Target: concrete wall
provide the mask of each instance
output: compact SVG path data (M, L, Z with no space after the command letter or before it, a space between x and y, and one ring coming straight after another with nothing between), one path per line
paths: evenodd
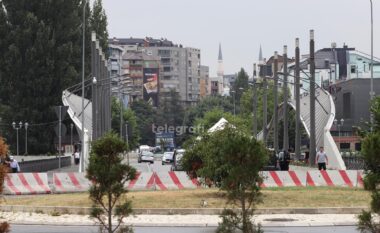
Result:
M59 158L57 157L53 157L50 159L33 160L29 161L19 161L19 165L21 170L21 172L43 172L59 168ZM62 156L61 159L61 167L63 167L70 166L72 162L72 156Z

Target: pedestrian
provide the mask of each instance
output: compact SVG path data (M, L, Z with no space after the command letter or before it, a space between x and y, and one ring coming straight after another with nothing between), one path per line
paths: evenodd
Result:
M18 163L16 159L15 160L13 156L10 156L10 166L12 173L15 173L20 172L20 168Z
M76 165L78 165L80 160L80 155L78 151L75 151L74 154L74 161Z
M326 165L328 165L328 159L327 155L324 151L324 150L323 146L321 146L319 151L318 151L316 159L316 163L318 163L318 169L321 170L326 170Z
M280 167L281 171L287 171L289 170L290 156L290 151L291 151L289 148L288 150L284 150L280 152L279 153L279 159Z

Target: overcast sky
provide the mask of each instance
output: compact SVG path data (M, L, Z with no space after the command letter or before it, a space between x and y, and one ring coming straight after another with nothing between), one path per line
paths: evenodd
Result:
M241 0L146 0L142 1L130 0L102 0L108 19L108 28L110 37L142 37L167 38L177 44L182 44L187 47L201 48L202 64L210 66L210 76L216 76L218 49L219 41L222 45L225 74L238 72L242 66L251 74L252 70L252 63L258 60L259 47L262 46L264 57L270 57L276 50L282 53L284 45L288 45L290 57L294 55L294 39L299 36L301 45L301 54L308 53L309 29L315 29L316 49L330 47L332 42L336 42L339 48L344 43L370 55L370 0L364 0ZM380 57L380 0L374 0L374 55Z

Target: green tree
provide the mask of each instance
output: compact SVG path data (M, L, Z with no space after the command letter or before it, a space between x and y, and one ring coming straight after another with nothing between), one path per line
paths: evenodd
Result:
M157 114L156 110L152 108L150 104L143 100L137 100L139 101L134 101L131 106L131 108L134 112L136 116L137 124L137 129L141 137L140 142L140 144L149 145L155 145L155 135L153 131L153 127L155 122L155 118Z
M136 116L133 110L129 108L127 109L123 109L123 119L122 134L124 139L126 135L126 129L125 124L128 124L128 143L129 149L136 149L139 144L140 137L140 133L138 129ZM115 98L112 98L111 109L112 120L111 122L112 130L118 134L120 135L120 112L121 108L119 100Z
M97 39L98 37L100 44L100 46L105 54L108 59L108 35L107 24L108 26L107 17L105 11L103 8L102 4L102 0L95 0L93 4L90 20L91 30L97 33Z
M365 137L362 141L362 153L365 163L365 172L364 185L365 189L371 191L372 195L371 206L370 204L371 209L368 211L363 211L359 217L358 229L362 232L369 232L376 233L380 232L380 224L378 220L374 215L380 215L380 194L379 190L380 180L380 155L379 157L380 149L380 130L379 126L380 122L380 97L376 97L372 103L371 108L374 118L373 132L367 132Z
M93 142L86 177L93 182L89 192L90 198L93 203L93 206L91 212L91 217L95 218L102 226L101 232L106 232L110 233L117 232L132 232L132 230L127 227L122 226L123 219L132 213L132 209L131 202L126 199L126 193L129 191L125 188L126 182L135 179L136 175L136 170L132 167L121 162L123 159L122 152L127 150L127 145L115 133L109 133L98 140ZM116 217L117 224L113 226L113 221Z
M268 152L262 144L248 134L246 134L234 127L228 125L222 130L207 134L203 134L201 140L195 140L195 142L187 151L184 156L183 161L184 168L189 172L214 184L222 191L226 193L227 203L232 204L237 207L242 211L237 212L227 209L225 209L222 215L222 222L219 226L217 232L234 232L238 229L245 233L261 232L260 226L258 230L251 221L254 211L255 205L261 201L260 184L263 182L259 172L264 166L268 158ZM200 166L193 166L196 164L203 164Z
M32 153L44 153L48 151L54 151L54 133L53 129L54 123L57 119L52 107L62 105L61 95L64 89L78 82L81 69L82 33L81 29L82 21L82 1L78 0L34 1L20 0L16 1L10 0L2 0L0 10L0 49L2 56L0 56L0 103L9 110L2 113L3 122L26 121L30 122L29 135L30 142L28 150ZM15 132L13 130L6 133L7 138L13 137ZM89 62L89 48L86 58ZM20 145L20 150L23 150L23 145ZM88 34L86 40L90 40Z
M235 98L235 100L238 107L240 104L240 99L244 91L245 90L249 88L249 86L248 81L249 77L245 70L242 67L241 70L238 72L236 80L234 83L233 87L230 91L230 96ZM231 92L234 91L235 91L235 93Z
M165 126L165 125L174 127L175 128L178 126L182 126L184 123L184 111L183 107L180 102L180 97L179 93L172 89L171 89L167 96L163 97L161 97L160 105L158 109L156 118L155 120L155 124L159 126ZM182 140L183 135L178 133L179 132L174 132L175 134L175 140L177 143Z
M240 130L245 132L248 133L250 132L248 127L247 126L248 123L247 120L238 116L234 116L234 115L228 112L225 112L219 108L215 108L206 112L205 115L201 118L197 118L195 121L195 127L201 132L196 132L196 135L200 135L206 131L218 122L222 117L226 119L229 123Z

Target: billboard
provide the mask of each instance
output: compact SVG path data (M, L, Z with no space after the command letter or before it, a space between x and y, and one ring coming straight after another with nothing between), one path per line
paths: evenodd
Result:
M158 102L159 84L159 68L144 68L143 73L143 97L145 101L147 101L156 107L158 106Z
M156 146L161 146L165 147L161 149L167 150L169 148L173 148L175 147L174 140L174 133L160 132L162 133L156 133Z

